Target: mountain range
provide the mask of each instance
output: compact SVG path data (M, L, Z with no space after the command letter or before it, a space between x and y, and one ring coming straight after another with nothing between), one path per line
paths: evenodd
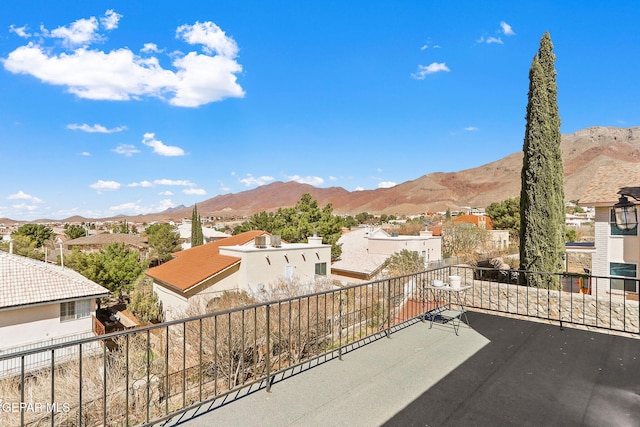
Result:
M490 204L520 195L520 177L523 153L517 152L495 161L475 168L450 173L436 172L387 188L350 192L341 187L320 188L294 182L276 182L239 193L220 195L197 204L199 213L203 216L214 216L229 217L248 216L261 211L275 211L278 207L294 206L304 192L311 194L321 206L331 203L336 214L353 214L361 213L406 215L466 207L476 207L483 208ZM565 177L564 191L566 200L580 200L586 185L599 167L640 162L640 128L591 127L574 133L563 135L561 143ZM193 207L178 206L159 213L125 218L133 221L148 221L190 217ZM79 218L63 220L69 222L87 219Z

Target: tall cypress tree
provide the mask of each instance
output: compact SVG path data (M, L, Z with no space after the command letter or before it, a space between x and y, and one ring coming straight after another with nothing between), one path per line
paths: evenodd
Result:
M199 215L197 211L197 203L194 207L192 214L191 229L191 247L195 247L203 244L204 240L203 235L202 226Z
M558 114L555 57L549 33L545 33L541 40L539 50L533 59L529 75L530 81L523 152L524 156L521 176L522 184L520 202L520 268L531 272L559 272L563 270L565 245L564 238L564 198L563 181L564 177L560 144L560 119ZM546 280L540 275L528 275L528 286L549 286L556 289L559 283L557 280Z

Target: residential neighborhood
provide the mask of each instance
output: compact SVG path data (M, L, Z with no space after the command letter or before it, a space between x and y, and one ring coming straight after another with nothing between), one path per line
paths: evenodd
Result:
M0 137L3 160L0 200L0 426L274 426L640 426L640 136L637 75L640 3L580 2L396 2L181 2L158 0L152 3L114 2L0 2Z

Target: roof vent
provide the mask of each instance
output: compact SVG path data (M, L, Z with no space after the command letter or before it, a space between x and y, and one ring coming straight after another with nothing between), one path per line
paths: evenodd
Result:
M256 236L254 242L255 247L258 248L266 248L267 246L267 236L265 235L261 235L263 236Z
M281 236L277 235L272 235L270 239L272 248L273 247L281 247Z

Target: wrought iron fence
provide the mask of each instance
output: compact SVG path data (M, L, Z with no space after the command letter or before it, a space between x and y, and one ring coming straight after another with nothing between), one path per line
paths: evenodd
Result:
M630 332L638 333L638 301L627 294L609 291L610 278L579 275L561 275L452 266L323 292L253 305L25 351L0 357L0 365L11 362L17 368L13 376L0 380L0 425L129 425L154 423L257 383L269 391L276 375L292 368L342 357L344 353L364 340L388 337L402 324L424 318L424 313L436 307L427 287L436 279L448 283L451 276L458 276L466 290L464 300L468 307ZM47 355L48 365L31 369L29 359L42 354ZM536 276L535 283L547 283L546 288L524 286Z

